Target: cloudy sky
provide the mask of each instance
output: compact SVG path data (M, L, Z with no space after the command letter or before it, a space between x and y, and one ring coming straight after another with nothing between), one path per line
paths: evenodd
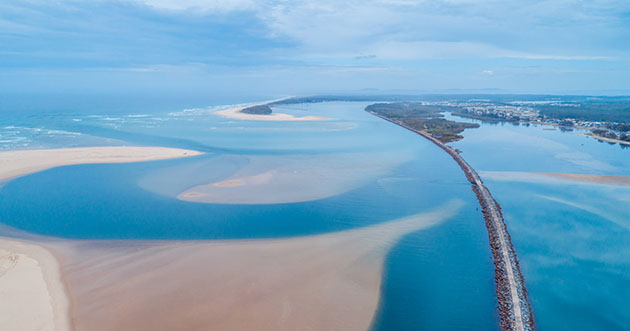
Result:
M500 89L507 92L554 93L576 92L599 93L630 92L630 0L428 0L424 1L402 0L85 0L0 0L0 89L7 91L122 91L207 92L250 91L257 94L305 94L376 89L383 91L426 91Z

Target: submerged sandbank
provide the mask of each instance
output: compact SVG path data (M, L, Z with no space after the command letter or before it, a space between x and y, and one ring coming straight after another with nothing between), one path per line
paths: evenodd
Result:
M236 172L228 177L216 179L208 183L194 185L174 194L178 199L193 202L231 204L269 204L302 202L322 199L338 195L364 185L371 180L386 173L391 169L407 161L411 157L406 153L402 153L395 157L374 151L373 153L339 153L308 155L272 156L250 155L238 156L247 161L240 168L235 164ZM143 182L142 186L150 190L160 183L160 179L152 178ZM229 158L224 158L217 161L224 162Z
M300 117L288 114L282 113L273 113L268 115L262 114L248 114L241 112L245 108L257 105L259 104L254 104L252 105L244 106L223 110L216 111L214 114L225 117L234 119L245 120L270 121L321 121L332 120L331 118L320 116L312 116L312 115Z
M49 251L40 246L21 241L0 238L0 330L16 330L25 331L46 330L55 331L70 330L69 311L69 303L64 288L57 260Z
M20 150L0 151L0 181L55 167L62 166L80 164L103 163L121 163L147 161L192 156L202 154L196 151L180 149L161 147L119 146L113 146L111 147L92 147L72 148L25 150Z
M368 330L378 305L384 260L389 249L405 234L429 227L454 216L463 203L455 200L427 213L418 214L401 219L364 228L319 235L279 239L186 242L182 241L71 241L52 243L56 251L64 257L62 266L73 301L72 318L76 330L353 330Z

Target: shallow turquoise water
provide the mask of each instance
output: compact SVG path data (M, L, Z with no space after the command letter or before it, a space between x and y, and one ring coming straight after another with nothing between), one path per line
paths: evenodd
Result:
M454 198L465 201L465 206L457 216L434 228L409 234L392 249L387 258L381 304L373 325L374 330L397 330L496 329L497 322L492 265L486 230L476 199L459 167L440 149L416 135L364 112L365 103L326 103L285 107L275 110L300 116L313 114L335 118L325 122L257 122L226 119L210 114L218 107L187 109L167 109L156 111L138 106L128 111L106 109L81 114L80 109L67 113L21 115L17 126L5 112L0 122L2 129L17 131L13 137L25 137L25 147L55 147L118 143L156 145L198 149L207 153L198 157L132 164L78 165L52 169L10 181L0 188L0 219L4 224L30 232L58 237L92 239L208 239L281 237L329 232L369 225L428 210ZM174 199L176 194L189 187L222 179L264 157L292 161L297 169L307 169L314 159L325 171L330 165L331 177L347 187L344 192L325 198L306 202L263 205L232 205L192 203ZM33 134L47 130L47 136Z
M491 175L496 171L575 173L626 176L630 176L630 150L582 136L548 127L530 127L499 124L482 123L481 128L464 132L464 139L453 144L481 175L494 196L502 206L507 224L522 267L538 327L542 330L627 330L630 323L630 254L630 187L555 181L529 182L516 177L511 180L502 180Z

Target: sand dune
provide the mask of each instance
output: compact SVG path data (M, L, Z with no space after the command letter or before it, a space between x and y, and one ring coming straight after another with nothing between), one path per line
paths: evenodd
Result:
M64 289L57 260L45 249L39 246L18 241L0 238L0 330L32 331L57 330L70 330L69 311L69 304Z
M148 161L198 155L202 153L196 151L161 147L116 146L114 147L97 147L27 150L22 150L0 151L0 181L55 167L68 165L98 163L118 163Z
M453 201L429 213L421 214L365 228L321 235L283 239L192 242L75 241L53 244L53 248L64 257L62 266L73 301L72 317L76 330L364 330L368 329L378 305L384 259L389 248L404 234L432 226L453 216L461 205L462 201Z

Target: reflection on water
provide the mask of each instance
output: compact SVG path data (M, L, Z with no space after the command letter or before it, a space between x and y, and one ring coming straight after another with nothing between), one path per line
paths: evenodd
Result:
M440 149L416 135L364 112L365 103L344 103L340 102L287 107L281 111L298 116L318 115L337 119L324 122L263 122L231 120L212 115L208 110L186 112L185 116L174 110L155 112L145 109L125 112L57 115L54 121L31 120L50 125L48 129L79 133L78 137L99 137L128 143L197 149L207 153L200 157L131 164L79 165L52 169L13 180L0 189L0 219L6 224L27 231L66 238L184 239L272 238L323 233L361 227L426 211L455 198L464 201L464 207L454 218L436 227L413 233L396 243L387 258L379 308L373 327L379 330L410 329L495 329L497 324L492 264L485 226L469 184L457 165ZM325 191L303 202L266 204L244 204L193 203L176 199L179 194L197 186L247 177L267 172L271 167L295 174L282 187L289 192ZM262 195L278 195L276 186L255 193Z

